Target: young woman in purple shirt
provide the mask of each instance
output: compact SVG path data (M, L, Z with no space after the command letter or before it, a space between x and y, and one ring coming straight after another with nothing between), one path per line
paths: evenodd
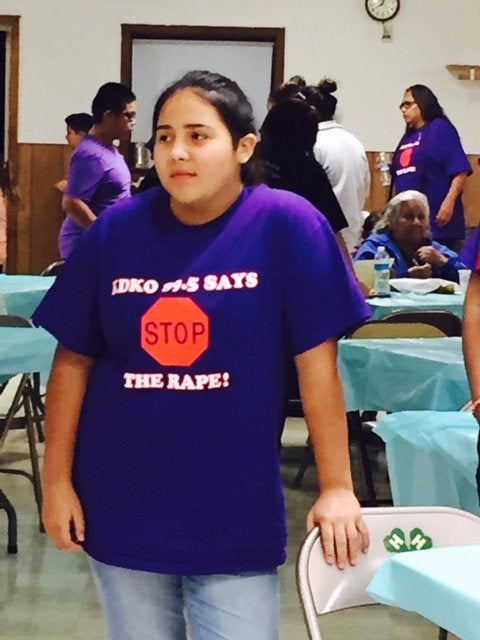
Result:
M163 186L122 201L104 213L85 235L35 315L35 322L46 327L59 341L47 394L47 442L44 471L45 499L43 513L46 530L61 550L88 552L113 640L166 639L192 640L277 640L279 636L278 567L285 559L286 530L278 444L283 422L286 355L295 356L307 423L318 463L320 494L307 517L307 527L320 526L326 561L344 568L368 549L368 536L352 486L343 395L336 362L338 337L370 315L353 275L344 262L330 226L310 203L294 194L255 184L253 172L257 137L250 103L235 83L216 73L192 71L161 94L154 111L155 165Z

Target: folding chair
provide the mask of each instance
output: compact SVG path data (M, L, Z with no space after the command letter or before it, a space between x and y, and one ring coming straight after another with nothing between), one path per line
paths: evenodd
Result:
M453 508L433 507L383 507L362 509L362 513L370 533L370 548L367 554L360 554L357 565L341 570L326 563L323 556L319 532L317 527L309 533L301 547L297 560L297 588L310 640L322 640L320 625L322 614L353 607L377 604L366 594L366 587L382 563L393 553L424 548L480 544L480 518L470 513ZM439 640L445 640L448 634L443 628L439 630Z
M40 470L36 441L35 425L37 425L39 439L43 439L43 433L41 429L41 423L43 416L38 406L39 393L36 389L32 379L35 374L22 374L16 388L13 398L5 415L0 418L0 450L9 431L16 422L20 421L21 425L25 428L28 442L30 460L32 469L31 473L20 469L8 468L0 468L0 473L26 476L32 482L39 519L39 528L43 533L44 529L41 517L42 493ZM5 315L0 315L0 326L27 328L31 327L31 322L19 316ZM12 514L12 508L8 507L9 502L4 493L3 507L8 514ZM0 385L0 394L4 391L9 381L8 380ZM19 418L18 413L23 408L24 415Z
M419 322L431 325L436 327L443 332L446 336L453 337L462 337L462 320L449 310L437 309L420 309L418 310L402 310L390 313L383 316L382 320L392 323Z
M42 276L57 276L61 270L65 262L64 260L59 260L61 261L56 261L47 266L40 274Z
M352 339L377 339L400 338L428 338L447 337L446 333L434 325L425 322L391 321L381 318L382 319L368 321L353 331L348 337Z
M7 535L8 535L7 550L8 554L16 554L18 550L17 541L17 518L15 510L13 506L3 491L0 488L0 510L4 510L7 516L7 528L8 526Z

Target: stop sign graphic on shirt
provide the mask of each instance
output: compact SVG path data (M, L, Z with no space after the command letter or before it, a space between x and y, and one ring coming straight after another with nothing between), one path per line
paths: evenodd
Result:
M412 147L405 149L401 152L399 159L400 165L405 168L406 167L410 166L412 159L413 151Z
M208 316L190 297L162 297L146 311L142 318L141 327L141 347L163 366L188 366L195 362L208 348L210 335L210 325Z

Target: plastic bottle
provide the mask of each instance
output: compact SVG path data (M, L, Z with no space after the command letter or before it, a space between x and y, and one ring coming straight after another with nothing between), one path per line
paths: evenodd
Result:
M390 186L391 182L391 177L389 161L389 155L385 152L380 152L378 155L378 164L380 171L380 181L383 186Z
M384 246L379 246L375 255L374 270L374 288L378 297L388 297L391 295L389 282L390 274L390 258Z

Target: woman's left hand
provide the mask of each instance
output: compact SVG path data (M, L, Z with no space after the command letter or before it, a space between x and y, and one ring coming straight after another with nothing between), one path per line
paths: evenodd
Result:
M360 505L352 491L340 489L330 489L323 491L307 516L307 530L309 531L316 526L320 527L321 539L325 559L328 564L336 564L341 570L349 564L353 567L357 562L358 552L367 553L369 545L369 533L361 515Z
M416 256L421 263L426 263L437 266L442 266L448 262L448 258L444 256L436 249L432 246L424 246L417 249Z
M455 202L451 202L449 199L445 199L442 203L438 212L436 216L436 221L438 225L442 227L449 223L452 218L454 210L454 206Z
M423 279L427 279L432 277L432 268L430 264L426 263L427 264L410 267L408 270L408 277L413 278Z

